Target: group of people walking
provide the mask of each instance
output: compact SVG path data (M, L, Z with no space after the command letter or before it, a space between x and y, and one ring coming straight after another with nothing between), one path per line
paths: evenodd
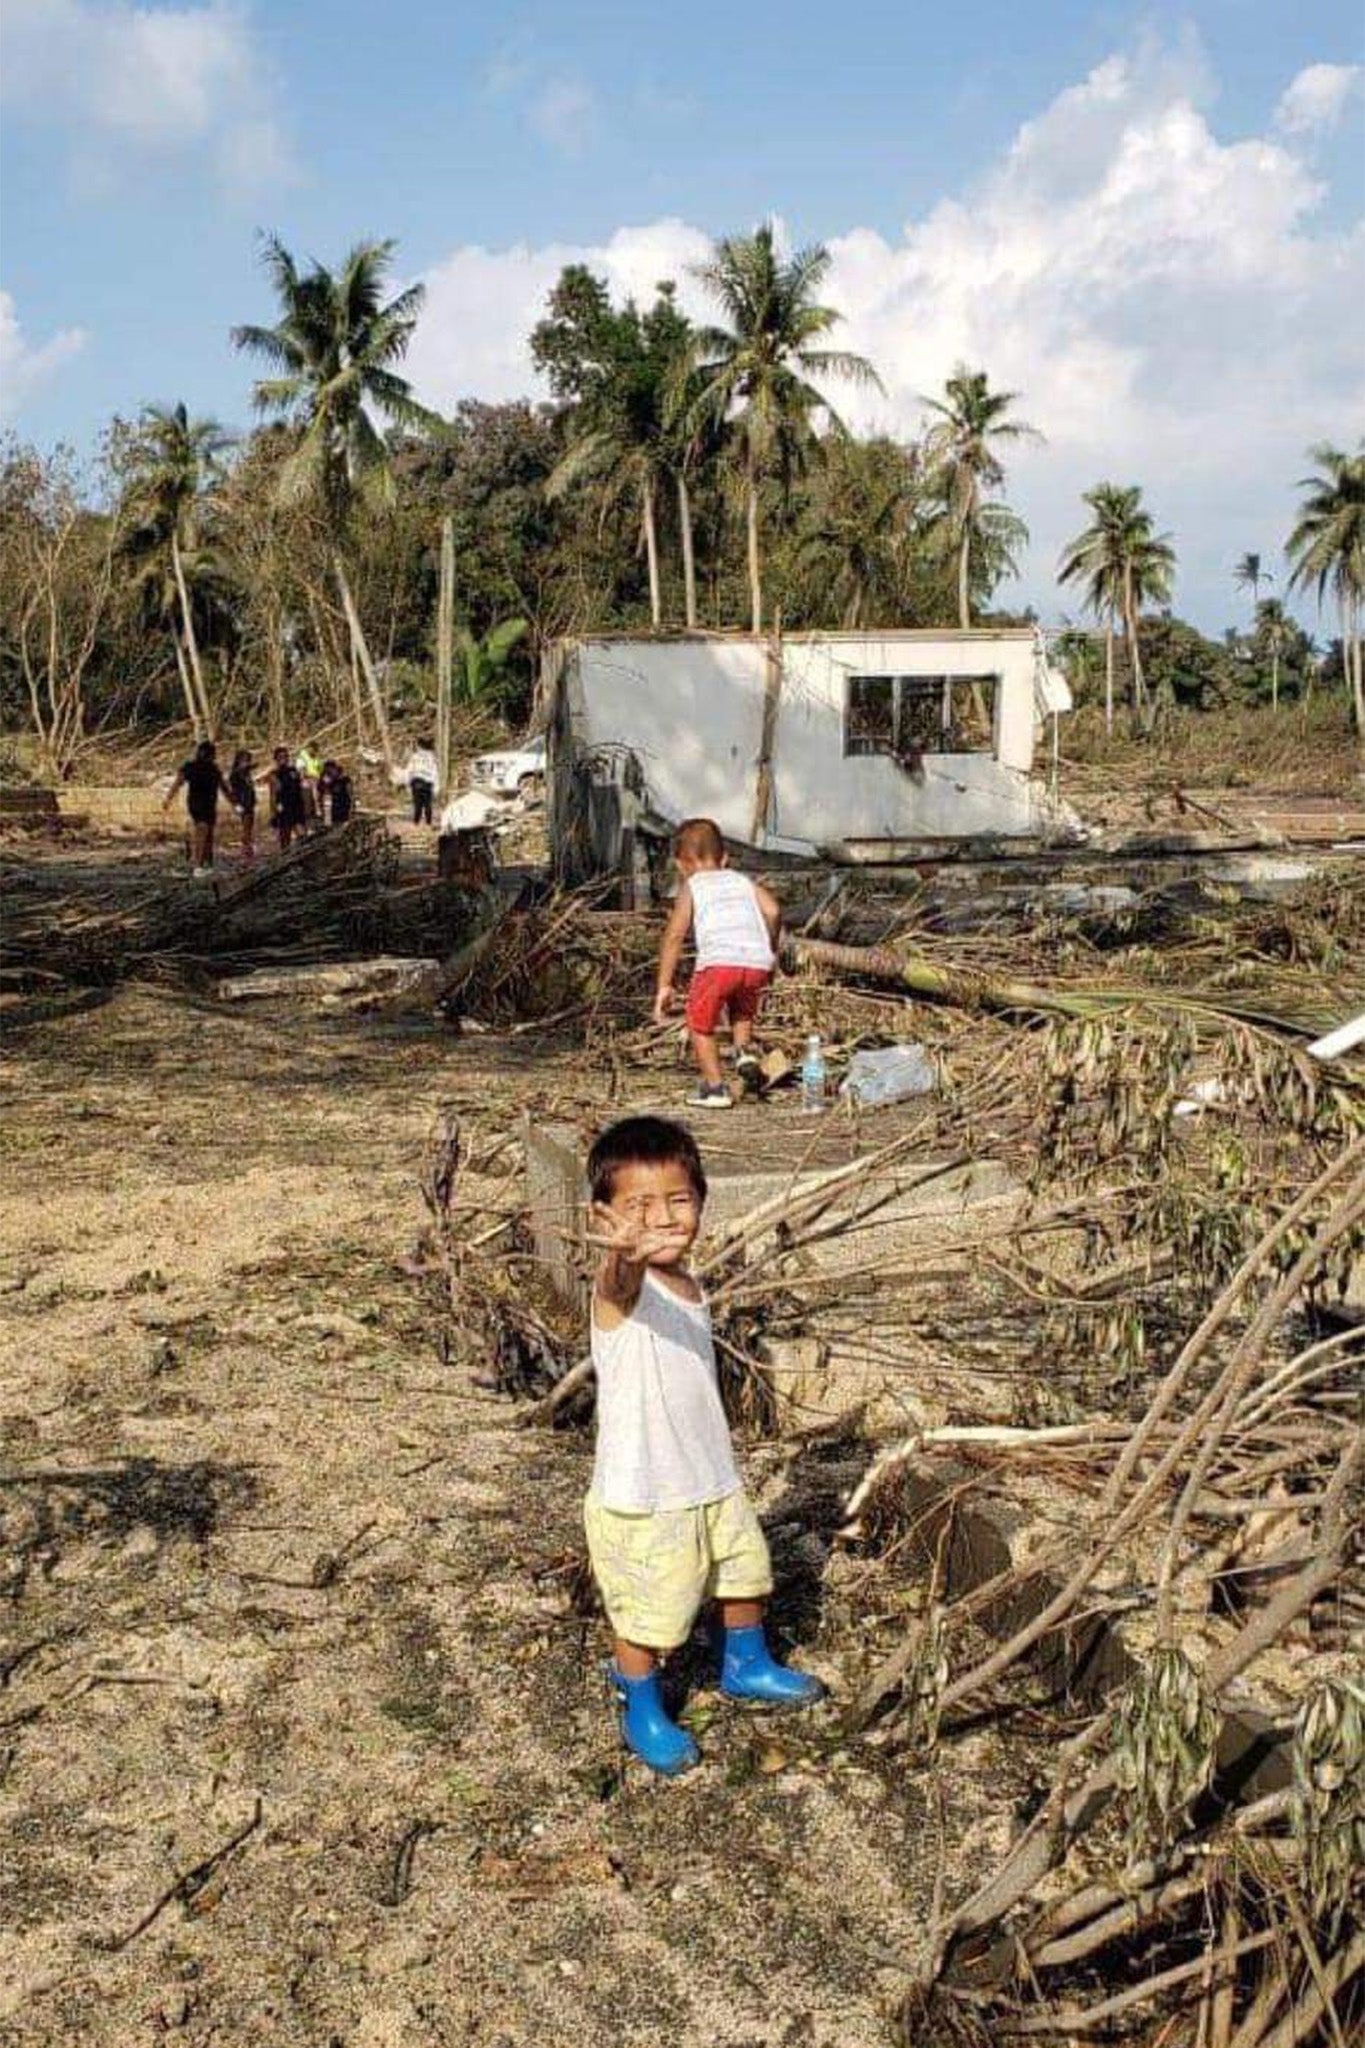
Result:
M227 801L240 823L240 852L244 865L254 861L258 786L264 783L269 803L269 829L276 834L280 851L287 850L297 836L322 827L345 824L355 809L352 781L342 761L318 757L306 745L293 756L285 745L274 748L270 768L258 770L250 750L238 748L224 777L215 741L205 738L179 770L162 806L168 810L181 788L185 788L190 830L190 862L196 879L209 875L213 869L219 801Z

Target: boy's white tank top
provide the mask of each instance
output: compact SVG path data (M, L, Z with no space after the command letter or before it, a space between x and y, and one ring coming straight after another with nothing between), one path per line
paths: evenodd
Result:
M727 869L697 870L687 879L692 898L697 971L720 966L771 970L774 965L774 953L754 884L746 875Z
M647 1269L634 1311L616 1329L604 1332L593 1318L592 1351L598 1386L596 1448L591 1490L598 1504L615 1511L644 1513L689 1507L723 1498L739 1489L741 1483L718 1389L709 1311L705 1303L684 1301Z

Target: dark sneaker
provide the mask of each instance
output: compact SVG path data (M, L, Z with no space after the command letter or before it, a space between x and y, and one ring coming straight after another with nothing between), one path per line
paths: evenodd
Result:
M713 1084L700 1083L687 1098L688 1107L718 1109L730 1109L733 1105L729 1088L723 1083Z

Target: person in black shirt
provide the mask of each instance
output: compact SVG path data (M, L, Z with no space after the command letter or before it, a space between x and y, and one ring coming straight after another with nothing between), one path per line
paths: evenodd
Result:
M324 764L318 783L319 800L325 804L328 821L333 826L344 824L353 814L354 804L351 780L342 763L329 759Z
M279 746L274 749L273 766L268 779L271 801L271 827L276 832L282 852L288 849L296 832L302 830L306 822L306 803L302 777L290 758L287 747Z
M253 758L250 752L240 748L235 754L227 783L228 791L240 817L241 827L241 852L244 865L250 865L254 862L255 846L254 837L257 794L253 770Z
M199 743L194 756L181 766L163 805L166 811L181 787L186 787L188 812L191 828L191 858L195 878L205 877L212 872L218 796L222 793L231 803L232 795L217 764L215 743L209 738Z

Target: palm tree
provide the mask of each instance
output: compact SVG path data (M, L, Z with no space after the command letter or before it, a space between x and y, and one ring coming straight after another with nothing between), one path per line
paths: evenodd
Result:
M786 489L806 460L819 414L836 433L843 425L811 378L835 378L880 388L876 373L863 357L816 345L843 317L834 309L817 303L815 295L831 264L828 250L815 244L785 259L777 251L773 224L767 221L752 236L723 238L712 259L694 272L725 312L729 325L701 329L695 343L696 387L683 417L685 422L731 422L740 452L746 505L747 556L753 633L761 632L763 606L760 549L760 492L774 478Z
M1267 597L1256 606L1256 637L1264 642L1270 653L1271 661L1271 688L1272 710L1278 710L1280 657L1291 623L1282 600Z
M812 480L805 502L798 508L795 554L806 612L817 621L828 621L834 614L846 630L897 622L901 612L911 502L916 479L916 452L885 441L848 439L834 444Z
M356 244L335 274L317 263L302 273L278 237L264 243L263 260L280 305L281 316L275 327L240 326L232 330L233 344L273 365L277 374L259 379L252 392L256 408L291 425L298 438L279 470L276 495L281 503L311 500L321 508L331 543L334 569L355 656L365 673L386 766L393 768L393 753L383 697L347 579L343 551L357 500L388 502L394 493L387 448L371 416L371 409L394 426L414 432L438 431L444 423L413 398L409 384L392 368L406 354L425 295L422 285L411 286L385 304L384 292L396 244L390 240Z
M1249 551L1240 558L1233 570L1233 583L1239 588L1245 588L1250 591L1253 608L1257 607L1260 585L1274 580L1271 572L1265 568L1259 552Z
M928 435L927 454L941 465L941 487L947 529L957 560L959 626L965 630L971 625L970 592L972 557L994 538L997 544L1005 537L1001 514L1015 522L1008 535L1008 551L1028 536L1022 525L1003 505L987 503L986 492L1004 483L1005 470L996 450L996 443L1031 440L1039 443L1043 437L1032 426L1006 418L1019 393L990 391L987 373L959 366L946 383L944 400L923 400L937 417Z
M1145 717L1147 706L1138 638L1138 618L1143 604L1168 602L1176 559L1168 536L1154 533L1151 513L1141 504L1141 487L1100 483L1082 497L1095 515L1090 526L1066 547L1058 571L1059 582L1082 581L1086 608L1106 623L1106 731L1113 731L1114 628L1123 620L1133 679L1134 714Z
M632 300L618 311L612 307L606 285L583 265L566 266L550 296L548 313L531 335L531 353L558 398L568 400L569 447L548 482L552 500L584 481L600 486L604 514L623 498L638 503L648 572L652 623L657 628L663 620L658 531L661 492L671 483L676 484L687 623L695 626L695 583L691 510L687 474L698 458L698 436L679 429L677 394L691 353L692 328L677 306L673 282L661 283L654 305L642 315Z
M178 608L179 632L172 622L172 640L195 739L213 731L214 720L204 681L189 583L212 574L212 560L202 545L202 514L205 497L223 475L222 458L235 438L211 418L191 418L183 402L171 408L147 405L122 460L128 480L127 508L133 524L124 550L139 563L138 582L149 592L156 581L171 586L157 593L157 609L173 619Z
M1330 585L1340 611L1343 660L1357 731L1365 736L1365 675L1362 662L1361 615L1365 600L1365 442L1353 456L1324 442L1309 451L1320 472L1299 482L1306 495L1285 550L1293 565L1290 588L1314 587L1319 606Z

